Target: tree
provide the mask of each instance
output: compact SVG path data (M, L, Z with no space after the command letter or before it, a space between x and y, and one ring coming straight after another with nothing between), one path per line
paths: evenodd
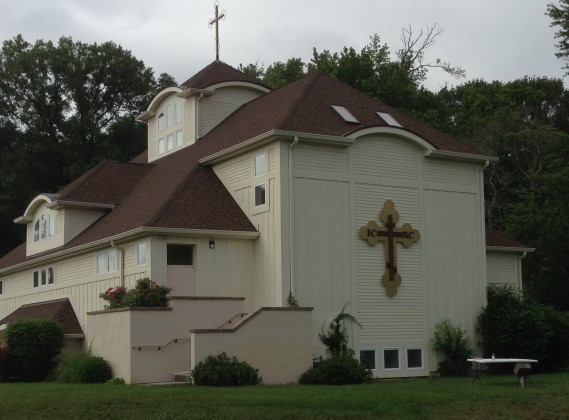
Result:
M152 70L126 50L111 42L100 44L84 44L62 36L57 44L40 40L31 45L20 36L4 42L0 54L0 231L6 234L0 243L0 253L4 253L23 239L22 232L17 235L11 221L23 211L31 198L41 192L54 192L105 158L130 159L146 148L146 131L143 124L134 121L134 116L144 109L159 89L175 84L172 77L164 74L155 80Z
M269 86L274 89L281 87L294 81L300 78L305 74L304 69L305 65L300 58L290 58L286 63L276 62L269 66L264 74L263 81Z
M560 0L559 7L553 3L548 4L546 13L552 20L551 27L558 26L559 28L554 37L560 41L556 45L559 51L555 55L566 62L563 68L567 70L565 75L569 75L569 0Z

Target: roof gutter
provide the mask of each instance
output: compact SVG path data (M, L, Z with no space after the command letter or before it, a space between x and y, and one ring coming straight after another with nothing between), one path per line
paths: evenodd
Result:
M302 141L322 143L344 147L348 147L354 143L356 139L341 137L315 134L282 130L271 130L221 151L205 157L199 160L199 163L203 165L210 165L215 164L251 149L273 141L276 137L293 140L297 138Z
M5 274L20 271L27 268L43 264L47 261L57 261L72 255L78 255L109 246L109 242L116 244L122 242L129 241L141 236L157 234L176 235L190 235L200 237L208 237L215 236L221 238L237 238L254 240L261 236L259 231L234 231L214 230L196 229L174 228L146 227L143 226L126 232L78 246L41 256L6 268L0 269L0 274Z
M495 246L486 246L486 251L500 252L519 253L524 254L522 258L525 257L528 252L535 252L535 248L517 247Z
M485 164L484 168L487 167L486 163L499 161L498 157L456 152L437 150L430 150L425 153L425 157L444 159L457 160L475 162L484 162Z

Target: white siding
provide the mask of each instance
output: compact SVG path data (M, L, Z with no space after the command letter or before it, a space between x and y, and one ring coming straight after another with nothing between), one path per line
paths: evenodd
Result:
M301 143L293 149L294 175L293 195L295 296L301 305L314 306L314 353L319 356L324 350L318 339L318 332L348 303L346 311L354 315L363 327L349 326L351 344L354 349L372 349L376 351L378 366L376 375L381 377L426 375L431 370L436 370L436 362L430 342L434 325L445 315L464 327L472 337L477 314L485 302L485 286L481 173L479 165L424 158L424 149L409 140L391 135L379 134L357 138L354 145L344 149ZM379 214L386 199L392 199L400 215L398 227L407 222L420 231L421 239L408 248L397 245L397 269L403 280L395 297L388 297L380 281L385 269L384 244L370 245L358 237L358 229L373 220L380 224ZM383 370L383 349L400 348L402 367L396 371ZM406 349L419 348L423 351L424 369L406 369Z
M224 87L216 90L214 95L203 97L199 103L199 138L204 136L222 121L242 105L260 96L260 92L245 88L233 87Z
M487 252L487 272L488 284L513 286L521 289L522 285L521 278L521 263L519 254L496 252Z
M64 298L69 298L74 308L79 321L84 329L86 322L86 315L87 311L102 310L105 302L98 296L108 288L120 285L120 264L117 268L117 272L100 275L96 275L96 255L100 252L106 252L112 248L104 248L92 252L67 259L24 270L16 273L2 276L6 293L0 295L0 320L25 304ZM137 242L124 244L127 261L125 268L125 285L130 288L134 286L137 280L147 275L147 266L138 267L132 264ZM55 284L36 288L33 287L33 272L44 267L54 267L55 275Z
M99 210L88 210L70 209L66 209L60 212L65 219L65 243L67 243L105 214L105 211Z
M64 244L63 226L63 212L60 211L47 209L47 203L43 202L40 206L38 206L34 213L32 222L27 224L26 241L26 255L29 256L61 246ZM34 227L37 220L43 214L51 214L51 216L55 218L55 233L53 237L44 239L34 242Z
M246 299L245 303L248 308L257 308L261 306L281 306L286 298L283 294L283 275L281 243L281 195L279 155L279 144L275 143L239 156L214 166L214 171L262 236L252 243L252 253L254 259L253 272L248 281L252 281L250 286L243 282L244 291L252 295L245 295ZM268 157L268 171L264 176L254 177L254 157L262 153L266 153ZM259 208L254 207L254 186L261 182L265 182L267 187L266 205ZM202 275L203 268L197 271ZM239 253L243 252L240 244Z

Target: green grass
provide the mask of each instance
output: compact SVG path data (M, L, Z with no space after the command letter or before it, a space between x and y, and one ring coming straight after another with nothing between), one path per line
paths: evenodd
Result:
M147 386L133 385L73 385L49 383L23 384L0 384L0 419L50 418L57 419L73 419L134 418L141 420L151 419L202 418L251 418L255 419L280 418L342 418L485 419L489 418L520 419L569 418L569 373L534 375L523 390L514 375L486 377L486 386L478 381L473 384L470 378L430 378L375 381L371 384L351 386L312 386L292 385L233 388L213 388L188 385Z

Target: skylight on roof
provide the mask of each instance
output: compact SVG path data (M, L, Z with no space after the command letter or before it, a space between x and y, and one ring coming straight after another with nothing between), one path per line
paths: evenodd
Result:
M359 124L360 123L353 114L344 107L342 106L332 105L332 108L347 122Z
M402 127L402 125L393 117L390 114L382 112L377 112L377 115L389 125L392 126Z

